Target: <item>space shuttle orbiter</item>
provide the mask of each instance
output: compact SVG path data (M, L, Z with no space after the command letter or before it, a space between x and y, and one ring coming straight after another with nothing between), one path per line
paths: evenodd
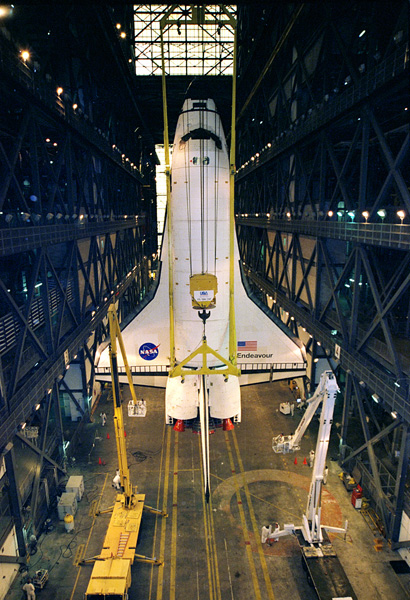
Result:
M166 387L166 422L171 423L177 420L187 421L197 418L202 400L210 406L203 418L232 419L237 422L241 420L240 385L305 375L306 364L303 347L299 341L284 331L284 325L260 309L248 296L242 281L236 237L230 246L230 192L228 151L220 117L212 99L186 99L177 123L173 147L171 171L171 196L160 259L160 278L153 298L121 332L135 384ZM237 345L235 349L238 373L229 354L232 331L232 315L230 311L230 289L233 293ZM109 380L108 348L102 350L96 369L97 380ZM204 335L209 352L201 351L204 346ZM175 374L175 368L182 364L184 368ZM204 352L208 369L203 370ZM229 285L233 273L233 286Z

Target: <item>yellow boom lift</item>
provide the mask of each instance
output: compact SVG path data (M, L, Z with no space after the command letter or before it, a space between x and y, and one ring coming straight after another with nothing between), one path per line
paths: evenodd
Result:
M121 492L117 494L114 506L104 512L113 511L100 555L81 562L95 562L88 587L84 597L88 600L128 600L128 590L131 584L131 566L135 560L157 565L162 564L158 559L135 554L143 510L164 516L168 515L144 504L146 495L137 493L137 487L131 484L127 457L126 444L118 374L117 353L117 339L119 344L134 404L138 404L127 359L114 303L108 309L110 336L110 348L109 352L111 369L114 412L114 422L120 477Z

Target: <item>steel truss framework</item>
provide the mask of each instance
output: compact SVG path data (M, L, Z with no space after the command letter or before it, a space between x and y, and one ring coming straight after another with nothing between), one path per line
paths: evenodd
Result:
M305 342L310 356L310 382L317 382L316 369L335 368L345 391L341 410L340 461L347 471L359 466L365 492L382 521L384 534L394 543L398 543L402 511L410 508L404 485L408 474L410 409L409 385L410 289L409 263L410 155L408 88L409 69L407 4L403 2L386 18L387 3L377 2L370 7L359 3L345 7L332 3L325 6L297 5L293 13L290 5L249 15L246 6L239 10L240 36L239 80L242 97L238 123L238 163L236 181L236 213L241 256L250 279L266 303ZM257 23L262 17L268 26L256 28L254 47L246 44L252 19ZM251 78L248 63L262 77Z
M167 17L167 25L163 28L166 75L213 75L232 75L233 63L233 32L230 20L235 14L235 6L217 4L200 6L193 5L135 4L134 9L135 51L135 67L137 75L161 75L161 20Z
M109 126L120 118L114 106L109 106L105 115L98 111L98 126L94 123L84 88L82 94L84 110L80 113L67 97L57 93L55 82L35 80L33 69L19 61L12 42L1 40L0 149L0 448L4 454L20 556L26 553L23 529L37 533L45 519L68 458L67 441L74 447L75 431L66 440L64 433L69 421L62 409L62 394L67 395L75 405L80 417L77 434L90 417L95 358L98 345L108 334L106 318L108 306L116 298L121 319L133 313L149 289L151 253L156 247L155 213L152 151L136 134L134 140L128 130ZM20 457L30 455L31 471L19 481L25 462ZM77 373L74 386L67 380L68 368ZM0 540L8 533L8 527L0 532ZM29 503L30 513L24 510Z

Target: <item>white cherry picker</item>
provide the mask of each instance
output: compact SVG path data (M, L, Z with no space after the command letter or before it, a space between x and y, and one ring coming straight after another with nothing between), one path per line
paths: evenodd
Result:
M297 537L302 552L302 564L307 573L309 582L313 585L320 600L358 600L340 562L335 553L326 532L346 533L348 524L346 520L344 528L321 524L321 501L324 469L325 469L336 396L339 389L336 379L332 371L328 370L322 373L319 383L312 398L307 400L308 406L294 434L286 436L279 435L272 438L272 447L275 453L290 453L299 450L302 437L316 412L322 403L320 422L306 511L302 518L302 525L296 526L292 523L284 524L283 530L276 526L262 527L261 542L265 543L269 540L276 540L280 537L293 534Z

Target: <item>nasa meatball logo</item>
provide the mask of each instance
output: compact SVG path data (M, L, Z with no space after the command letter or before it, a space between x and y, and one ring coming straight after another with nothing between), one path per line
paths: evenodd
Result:
M144 360L148 360L149 361L153 360L158 356L159 352L158 347L159 349L159 345L160 344L156 345L152 343L149 342L142 344L139 349L139 354Z

